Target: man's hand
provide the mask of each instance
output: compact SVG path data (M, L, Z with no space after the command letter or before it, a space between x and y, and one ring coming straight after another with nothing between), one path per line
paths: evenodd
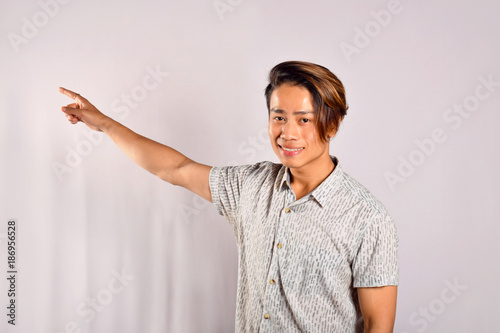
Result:
M397 286L384 286L382 287L362 288L358 288L358 298L365 326L364 331L366 333L370 332L385 333L389 333L393 332L396 311L397 291Z
M106 131L106 126L110 123L111 119L103 114L93 105L85 98L78 94L74 92L61 87L60 86L59 91L70 98L74 99L75 102L62 107L62 111L66 114L67 119L73 124L80 122L84 123L90 128L97 131Z

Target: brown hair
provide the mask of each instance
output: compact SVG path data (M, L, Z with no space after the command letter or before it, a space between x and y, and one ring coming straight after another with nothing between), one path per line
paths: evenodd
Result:
M317 127L320 138L326 142L329 138L327 134L332 130L337 131L341 122L346 114L348 107L345 96L345 90L343 84L333 73L323 66L307 62L297 61L287 61L277 65L269 72L269 83L265 90L265 93L268 111L270 111L270 100L272 92L284 83L294 85L302 86L310 92L313 98L314 111L316 115Z

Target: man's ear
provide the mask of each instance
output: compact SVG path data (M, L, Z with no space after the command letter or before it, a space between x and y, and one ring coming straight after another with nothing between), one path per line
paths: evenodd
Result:
M328 131L327 136L329 140L332 140L335 136L337 133L338 128L333 127L333 128Z

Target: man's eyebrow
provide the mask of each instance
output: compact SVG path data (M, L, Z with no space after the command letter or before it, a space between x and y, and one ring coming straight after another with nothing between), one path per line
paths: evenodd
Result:
M296 115L314 114L314 111L294 111L293 114ZM276 108L273 108L269 111L280 114L285 114L286 112L284 110Z

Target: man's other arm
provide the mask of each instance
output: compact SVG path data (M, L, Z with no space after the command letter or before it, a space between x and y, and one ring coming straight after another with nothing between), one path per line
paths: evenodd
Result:
M393 332L396 312L397 294L397 286L384 286L380 287L358 288L358 297L361 311L365 324L364 333L389 333Z

